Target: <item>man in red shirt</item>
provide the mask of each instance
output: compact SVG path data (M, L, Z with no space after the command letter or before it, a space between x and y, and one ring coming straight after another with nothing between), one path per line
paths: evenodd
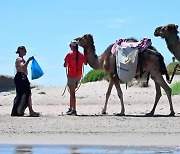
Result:
M78 45L76 41L71 41L69 47L70 45L71 51L66 56L64 60L64 67L67 67L68 71L67 76L67 86L69 87L70 93L70 107L68 111L65 113L68 115L77 115L76 106L76 101L75 90L77 87L77 86L79 83L82 76L82 70L83 64L87 65L87 61L84 55L78 51Z

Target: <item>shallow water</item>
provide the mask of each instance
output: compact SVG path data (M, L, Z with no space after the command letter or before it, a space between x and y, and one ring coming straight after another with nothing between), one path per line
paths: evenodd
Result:
M168 154L179 154L180 152L180 147L149 147L129 146L105 146L77 145L0 145L0 154L102 154L100 153L107 154L117 154L115 153L122 154Z

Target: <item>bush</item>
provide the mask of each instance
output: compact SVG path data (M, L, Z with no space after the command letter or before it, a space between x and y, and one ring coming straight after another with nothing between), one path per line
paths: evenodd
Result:
M172 92L172 95L179 95L180 93L180 82L177 82L171 85Z
M100 70L92 70L88 72L82 80L82 83L92 82L96 81L100 81L104 79L108 81L109 81L110 78L108 73L104 71Z
M42 91L37 94L46 94L46 93Z
M173 75L172 74L176 65L179 64L180 64L179 62L174 62L170 63L167 67L167 70L169 75ZM180 71L176 71L176 75L180 75Z

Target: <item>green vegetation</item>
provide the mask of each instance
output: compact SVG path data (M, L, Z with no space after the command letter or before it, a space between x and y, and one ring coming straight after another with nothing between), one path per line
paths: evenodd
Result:
M46 94L46 93L42 91L37 94Z
M171 85L172 92L172 95L179 95L180 93L180 82L177 82Z
M177 82L175 83L170 86L172 90L172 95L180 95L180 82ZM169 75L173 75L172 74L176 65L179 64L180 64L179 62L174 62L170 63L167 67L167 70ZM176 71L176 74L174 75L180 75L180 71Z
M92 70L88 72L82 80L82 83L92 82L96 81L100 81L104 79L105 80L109 81L110 78L108 73L104 71L100 70Z
M179 64L180 64L179 62L174 62L170 63L167 67L167 70L169 75L173 75L172 74L176 65ZM176 71L176 75L180 75L180 71Z
M104 80L102 79L109 81L110 79L109 74L107 72L100 70L92 70L88 72L82 80L82 83L92 82L99 81ZM171 85L172 91L172 95L180 95L180 82L177 82ZM180 64L179 62L174 62L170 63L167 67L167 70L169 75L173 75L172 74L174 70L174 67L178 64ZM180 75L180 71L176 71L176 75Z
M75 98L80 99L87 98L83 96L82 96L78 96Z
M10 94L16 94L16 90L12 90L11 89Z

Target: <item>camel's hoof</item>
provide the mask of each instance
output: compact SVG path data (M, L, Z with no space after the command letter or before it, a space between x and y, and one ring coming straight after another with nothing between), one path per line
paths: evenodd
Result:
M151 112L149 113L148 113L144 116L151 117L155 114Z
M105 109L102 109L102 114L107 114Z
M173 111L168 115L171 116L175 116L175 112Z
M125 116L125 113L116 113L113 115L118 116Z

